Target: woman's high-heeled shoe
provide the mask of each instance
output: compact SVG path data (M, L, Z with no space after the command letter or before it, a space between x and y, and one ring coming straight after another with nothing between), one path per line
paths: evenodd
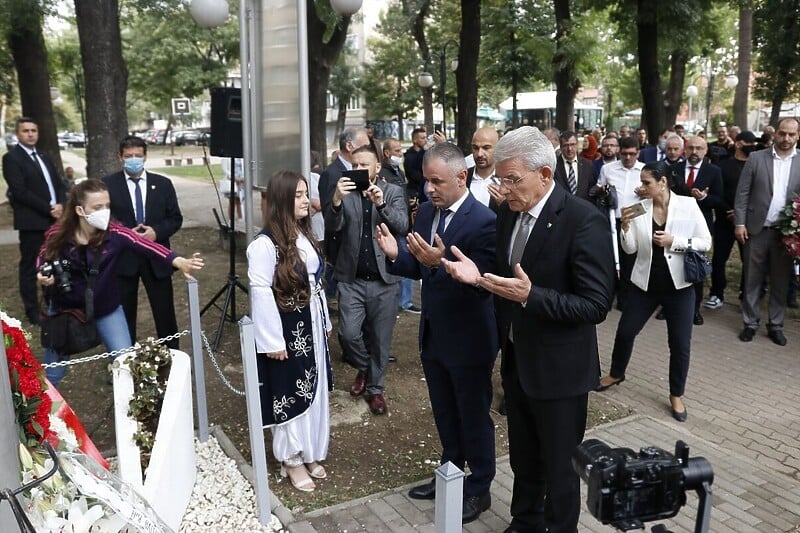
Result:
M618 385L625 381L625 376L621 376L623 377L619 378L612 382L606 385L602 385L602 379L601 382L595 390L598 392L601 392L606 390L615 385ZM612 376L608 376L614 379Z
M303 478L296 482L288 472L285 464L281 464L280 472L280 476L284 478L288 477L293 487L297 490L303 492L311 492L315 490L316 486L310 477ZM293 470L298 470L302 469L302 472L308 473L303 465L299 467L289 468Z
M670 401L671 413L674 419L680 422L686 421L688 417L688 413L685 404L684 405L681 397L676 397L670 396ZM678 411L676 410L672 401L673 397L679 399L683 407L683 411Z
M309 476L315 479L324 479L328 476L323 466L315 462L311 463L305 463L305 467L308 472Z

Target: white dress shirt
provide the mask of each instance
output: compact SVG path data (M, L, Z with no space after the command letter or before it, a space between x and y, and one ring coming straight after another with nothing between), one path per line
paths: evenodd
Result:
M477 168L473 175L470 185L470 191L477 200L484 205L488 207L491 197L489 190L489 185L492 183L492 179L495 175L494 169L486 178L480 177L477 173Z
M772 147L773 169L773 193L765 222L765 226L773 226L777 221L781 212L787 203L787 192L792 162L797 153L796 149L788 156L781 158Z
M621 160L602 166L597 184L601 186L608 184L612 185L616 188L618 199L618 204L615 214L616 218L621 218L621 208L634 204L640 200L639 196L634 191L641 185L640 176L641 169L644 167L644 163L637 161L631 169L625 168Z

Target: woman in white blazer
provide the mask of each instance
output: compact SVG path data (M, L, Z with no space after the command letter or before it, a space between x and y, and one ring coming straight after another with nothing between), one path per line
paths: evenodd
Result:
M677 421L686 421L687 412L682 400L689 366L695 295L692 283L686 281L684 274L684 254L690 244L693 249L705 252L711 249L711 236L704 218L694 198L676 195L671 190L669 167L661 161L645 165L641 172L641 188L646 199L641 202L646 212L638 217L633 206L623 208L621 214L621 246L626 253L637 254L630 279L633 285L618 325L612 356L610 374L601 379L598 392L625 381L625 372L632 353L635 339L657 307L662 305L666 316L670 356L669 373L671 414Z

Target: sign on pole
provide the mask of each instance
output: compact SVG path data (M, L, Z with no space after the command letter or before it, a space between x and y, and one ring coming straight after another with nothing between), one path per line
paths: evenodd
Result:
M172 115L187 115L191 114L190 107L190 100L187 98L171 98Z

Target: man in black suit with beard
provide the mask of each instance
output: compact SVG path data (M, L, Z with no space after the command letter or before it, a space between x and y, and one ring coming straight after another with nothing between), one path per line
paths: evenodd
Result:
M506 202L499 207L496 230L497 274L481 274L474 262L453 246L454 261L442 260L448 272L458 280L494 293L502 356L501 374L508 407L509 449L514 480L511 508L512 521L505 533L526 532L575 533L580 513L580 483L571 463L572 454L584 436L589 392L600 383L596 325L604 320L611 305L615 275L609 223L600 211L553 183L554 152L547 138L534 127L522 127L503 136L495 148L496 170Z
M124 169L103 178L109 190L112 216L126 226L140 233L143 237L169 248L171 236L181 228L183 219L173 184L167 177L144 171L147 152L146 141L134 136L129 136L120 141L119 154ZM138 290L140 277L146 290L159 339L177 333L172 282L173 268L146 256L128 251L126 257L120 260L117 273L123 307L132 340L136 341L136 329L138 302ZM178 349L178 339L165 343L170 348Z
M16 120L16 135L19 143L4 155L2 160L3 174L8 184L7 196L13 209L14 228L18 230L20 255L19 272L19 285L21 297L28 320L33 324L39 324L40 314L37 292L36 275L36 258L44 240L44 232L61 216L66 198L64 185L49 157L35 149L38 138L38 126L34 119L27 117L22 117Z

